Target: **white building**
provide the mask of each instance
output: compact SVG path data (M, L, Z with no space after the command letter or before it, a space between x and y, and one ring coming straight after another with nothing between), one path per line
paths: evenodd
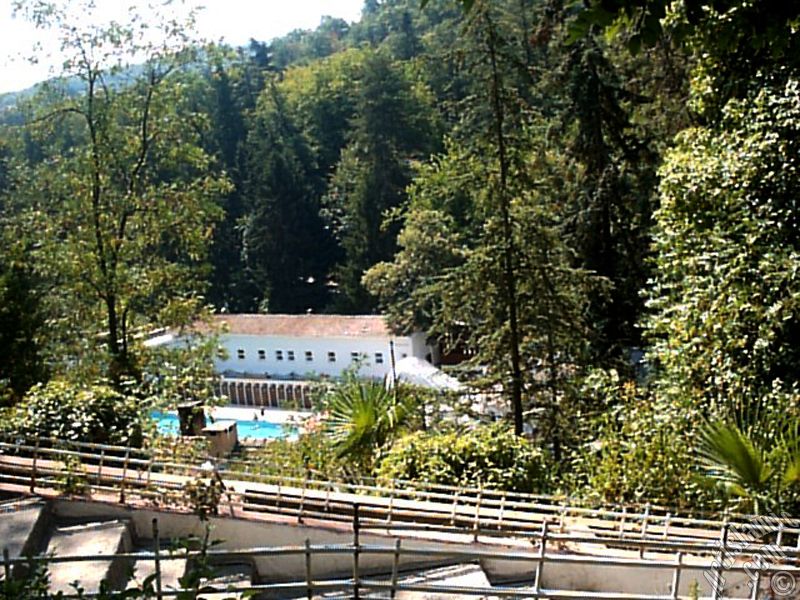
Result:
M219 337L226 356L217 359L216 368L227 377L241 376L268 379L306 379L319 376L340 377L346 369L358 366L358 374L364 377L383 378L391 373L391 354L393 345L396 362L408 356L430 361L435 359L433 347L427 345L424 333L416 333L406 336L397 336L390 331L383 316L364 315L352 316L307 314L297 315L233 314L215 316L217 324L224 324L227 331Z
M221 351L215 361L215 369L222 375L218 391L234 405L276 408L280 407L311 408L312 383L322 377L337 378L350 369L361 377L383 379L392 374L392 351L396 362L402 367L403 361L415 360L421 363L439 360L435 347L429 346L422 332L400 337L390 331L383 316L304 315L231 314L214 316L213 331L223 330L219 337ZM171 332L159 332L144 343L148 346L171 345L179 342ZM198 329L208 331L207 324L199 324ZM396 372L400 379L402 368Z

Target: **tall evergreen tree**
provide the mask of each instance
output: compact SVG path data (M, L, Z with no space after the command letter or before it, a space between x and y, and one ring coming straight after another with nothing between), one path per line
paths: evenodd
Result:
M207 107L211 124L210 139L206 149L215 155L231 181L231 190L220 202L225 215L215 229L210 254L212 269L208 296L211 303L219 309L236 312L254 310L253 301L247 283L242 223L247 209L244 197L245 180L248 176L244 147L249 131L248 116L253 112L258 97L272 68L269 50L265 44L251 40L247 47L235 51L225 48L212 48L209 59L211 63L208 73Z
M30 252L23 238L19 236L20 223L16 220L18 207L12 207L11 197L14 193L10 165L14 158L4 142L0 142L0 259L0 405L17 402L31 386L44 378L46 371L41 339L45 332L45 316L39 295L41 291L30 264Z
M406 323L418 319L417 326L430 322L429 332L438 338L468 345L475 353L475 362L488 368L486 384L501 385L508 399L516 433L522 434L526 419L559 456L564 442L561 432L569 408L570 387L584 365L587 334L585 311L587 295L597 283L593 275L573 266L574 257L563 236L565 207L575 187L565 155L547 144L534 107L528 104L522 91L529 82L528 73L518 68L526 46L517 42L522 31L509 13L486 2L476 4L462 47L473 79L473 92L463 104L457 144L453 142L435 167L424 169L412 187L412 200L401 239L404 247L392 264L383 264L371 271L366 280L393 314L403 315ZM450 235L427 228L443 246L438 252L440 272L433 274L423 269L409 270L413 258L430 254L429 242L414 232L433 217L455 226ZM392 289L400 274L412 273L416 284L411 306ZM525 411L534 409L537 419L525 418Z
M636 326L644 308L640 292L647 280L648 270L645 264L655 192L658 155L651 148L651 127L633 128L632 115L638 104L649 102L648 98L628 92L619 81L619 75L606 55L607 51L596 39L589 37L576 43L568 54L566 67L569 96L565 100L562 119L568 149L582 175L580 191L570 203L574 216L571 230L580 265L605 277L612 283L611 292L591 298L595 325L594 349L599 363L625 366L630 348L641 345L639 330Z
M368 53L360 70L355 101L356 115L351 124L352 130L324 200L327 218L343 252L343 259L333 274L337 287L334 309L344 312L370 312L376 308L375 299L366 292L361 281L364 272L379 261L390 259L396 248L397 224L384 225L388 212L400 206L405 198L405 189L411 179L411 161L431 149L430 134L431 121L425 118L431 112L414 97L408 80L384 53Z
M45 332L45 317L33 274L29 268L11 256L2 256L0 260L0 405L18 401L30 387L44 378L46 372L41 339Z
M321 183L315 176L315 162L307 141L293 122L281 93L274 83L269 83L260 100L252 121L247 147L247 178L245 191L248 213L245 221L243 254L246 263L251 305L265 312L292 313L321 310L327 303L327 279L333 248L319 214L318 200Z

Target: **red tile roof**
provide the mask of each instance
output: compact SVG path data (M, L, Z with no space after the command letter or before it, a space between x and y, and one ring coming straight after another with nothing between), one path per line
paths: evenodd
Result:
M213 316L216 324L226 323L228 332L235 334L292 337L388 337L392 335L384 317L379 315L360 315L352 316L315 314L295 315L273 314L227 314Z

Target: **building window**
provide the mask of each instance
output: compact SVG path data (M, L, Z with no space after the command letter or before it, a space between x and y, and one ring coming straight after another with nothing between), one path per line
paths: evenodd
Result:
M382 353L375 353L375 363L378 364L383 364L384 360L383 355Z
M351 360L354 361L358 361L360 358L360 356L359 352L351 352Z
M275 356L276 354L276 360L281 361L283 360L283 351L281 350L276 350Z
M293 350L288 350L287 353L287 360L290 361L294 361L295 359L295 354Z
M259 360L265 360L266 358L266 351L263 349L259 349L258 352L258 356Z
M334 352L328 352L327 354L328 360L328 362L336 362L336 353Z
M313 361L313 352L311 351L305 351L305 359L308 363L309 362Z
M237 349L237 358L240 360L244 360L245 358L245 350L243 349Z
M401 356L401 358L406 358L408 356L407 353L402 353Z

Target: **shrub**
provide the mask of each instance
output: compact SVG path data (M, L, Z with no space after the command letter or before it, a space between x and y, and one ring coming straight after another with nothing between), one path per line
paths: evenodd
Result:
M322 432L301 433L296 440L280 439L267 440L261 446L243 446L240 450L237 458L244 462L229 461L227 468L236 471L245 471L258 475L309 478L321 480L340 480L347 476L369 474L346 469L350 461L337 458L334 446Z
M57 483L60 490L66 494L75 495L86 494L89 490L89 485L86 473L79 457L74 456L69 456L64 460L65 466L65 472L58 478Z
M21 402L14 407L5 411L4 417L0 423L0 432L25 438L46 437L77 441L121 445L142 446L142 417L138 399L120 393L108 386L100 384L87 386L81 386L63 381L51 381L45 385L39 384L30 389Z
M528 441L514 434L504 422L488 425L483 425L471 430L442 433L417 432L403 437L393 445L379 465L377 472L379 479L397 479L451 485L465 485L523 492L541 492L547 489L547 470L542 452Z
M198 477L193 480L186 482L183 487L184 501L202 521L207 521L211 515L217 515L224 491L222 481L214 477L206 479Z
M614 371L605 372L599 371L587 379L584 394L597 397L603 409L586 419L583 429L586 443L574 450L572 460L564 482L571 492L593 501L614 502L649 502L686 507L699 505L708 501L694 474L693 446L699 420L698 414L657 396L653 392L630 381L622 381Z

